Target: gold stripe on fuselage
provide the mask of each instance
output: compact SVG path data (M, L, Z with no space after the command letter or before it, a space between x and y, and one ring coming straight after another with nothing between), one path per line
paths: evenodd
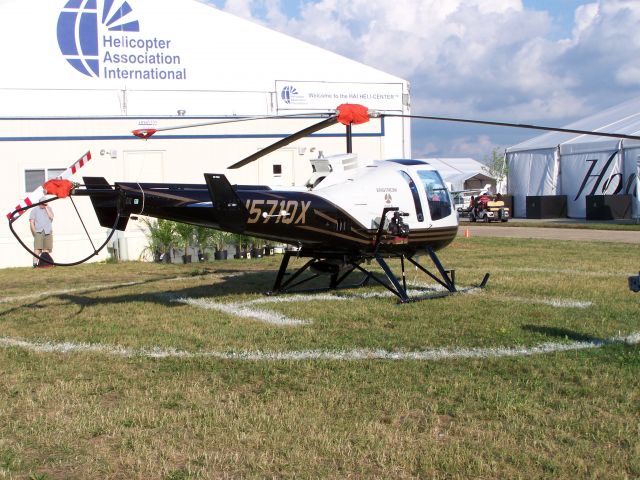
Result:
M457 236L457 227L453 228L446 228L434 230L423 230L415 233L411 232L408 238L408 242L451 240ZM375 239L377 232L371 230L365 240L347 234L310 226L306 225L297 227L306 230L321 233L327 235L352 241L364 245L372 245ZM383 238L388 237L388 233L385 233ZM389 242L383 241L384 244L393 243Z

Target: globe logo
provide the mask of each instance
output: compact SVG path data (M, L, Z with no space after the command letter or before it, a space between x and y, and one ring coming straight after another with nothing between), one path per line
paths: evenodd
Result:
M97 5L97 0L69 0L61 12L57 23L57 37L60 50L67 61L78 71L87 76L99 78L100 66L98 30L98 20L99 9ZM140 32L139 21L126 17L133 11L128 2L124 1L114 8L114 0L104 0L100 20L101 24L109 31L128 32Z
M281 97L286 104L290 104L292 100L293 97L298 94L298 92L296 88L292 86L286 86L282 88Z

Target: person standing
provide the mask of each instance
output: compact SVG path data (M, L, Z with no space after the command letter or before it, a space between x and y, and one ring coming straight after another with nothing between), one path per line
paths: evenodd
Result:
M30 227L34 240L34 253L39 256L44 252L50 253L53 248L53 243L52 224L54 215L52 210L45 201L47 197L42 197L39 201L44 202L32 209L30 215ZM38 263L38 259L34 257L33 266L36 267Z

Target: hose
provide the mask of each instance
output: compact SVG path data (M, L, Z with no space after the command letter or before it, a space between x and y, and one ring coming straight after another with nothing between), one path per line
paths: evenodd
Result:
M76 266L86 262L93 257L98 255L101 250L108 244L112 237L121 218L121 214L118 208L117 212L116 219L106 240L96 249L91 239L79 213L74 202L74 207L83 226L91 244L94 250L93 253L82 259L74 262L65 263L61 262L50 261L37 254L26 245L15 231L12 224L22 215L16 216L19 212L23 213L32 208L51 201L60 200L59 196L54 198L43 200L33 204L25 208L20 207L12 212L9 221L9 229L21 246L34 257L43 262L55 266L60 266L64 267L71 266Z

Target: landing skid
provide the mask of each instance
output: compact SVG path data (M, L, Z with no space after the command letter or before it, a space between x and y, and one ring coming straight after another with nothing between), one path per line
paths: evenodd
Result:
M431 272L415 259L415 255L409 256L403 254L384 257L378 253L353 257L335 254L335 255L305 253L304 249L298 252L285 252L276 277L272 290L266 293L270 295L275 295L287 293L303 293L351 288L357 288L367 285L372 281L384 287L397 297L399 303L404 303L451 295L458 292L455 283L455 270L445 270L434 250L427 246L426 251L435 268L435 272ZM410 296L407 289L406 274L406 262L410 263L444 288L442 295L432 296ZM328 260L341 261L344 269L324 274L329 277L328 286L312 289L300 289L301 286L323 275L309 271L316 262L324 262ZM310 258L307 262L296 270L290 273L286 280L287 269L292 256L299 258ZM399 258L401 266L401 275L400 279L394 274L385 258ZM383 269L384 277L364 267L374 260ZM356 271L365 275L359 282L348 284L344 282ZM487 273L477 288L484 288L491 274ZM303 276L308 271L309 275Z

